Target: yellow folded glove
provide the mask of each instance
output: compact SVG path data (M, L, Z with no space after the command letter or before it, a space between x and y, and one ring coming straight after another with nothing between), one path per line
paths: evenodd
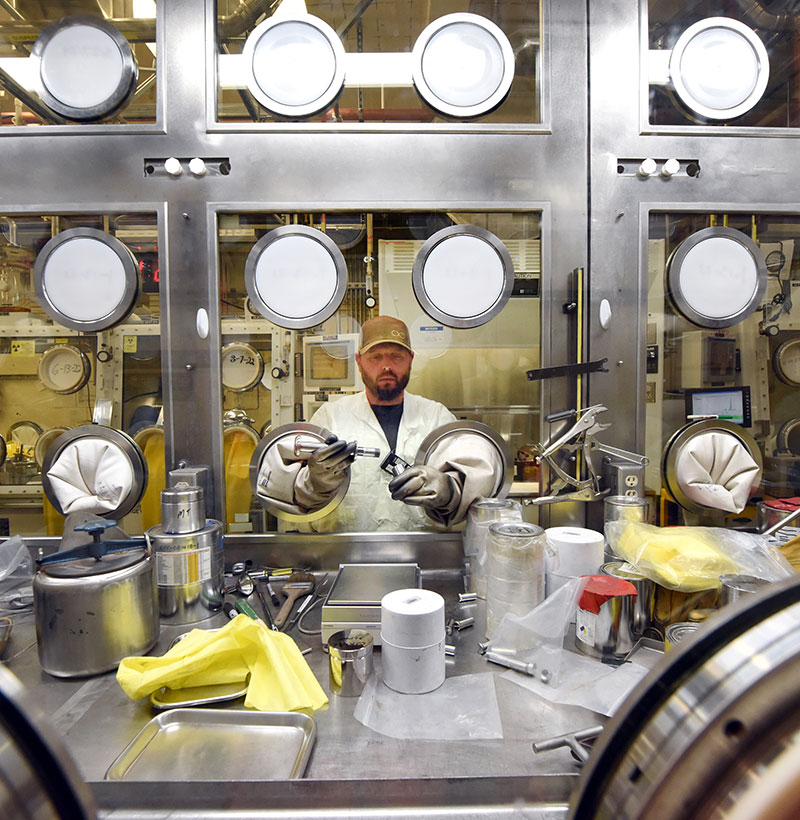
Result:
M316 710L327 704L328 699L294 641L288 635L269 629L264 623L240 614L218 631L193 630L161 657L129 657L122 660L117 671L117 680L127 695L134 700L147 696L164 687L174 690L198 686L246 681L250 677L244 706L263 711L277 711Z

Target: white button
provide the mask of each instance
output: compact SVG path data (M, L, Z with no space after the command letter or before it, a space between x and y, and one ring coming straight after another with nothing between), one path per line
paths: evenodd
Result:
M198 308L196 316L196 328L198 335L201 339L205 339L208 337L210 328L209 321L209 316L205 308Z
M670 177L680 171L680 164L678 160L674 158L667 159L662 167L661 175L665 177Z
M654 159L650 158L646 158L641 163L638 170L638 175L645 177L652 175L657 170L657 165Z
M601 326L604 330L608 329L611 323L612 315L611 305L607 299L603 299L599 306L599 321Z
M177 176L181 174L183 170L182 166L179 160L175 157L171 157L166 159L164 163L164 168L170 175Z
M193 174L199 176L204 175L207 170L204 160L198 157L192 158L189 163L189 171Z

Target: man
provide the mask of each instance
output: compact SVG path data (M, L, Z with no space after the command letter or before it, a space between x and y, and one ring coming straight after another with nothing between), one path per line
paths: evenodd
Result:
M476 496L492 493L497 467L494 455L483 441L463 443L460 450L465 460L449 451L437 466L415 465L394 478L379 468L384 457L392 451L411 465L423 440L432 431L457 419L444 405L406 391L414 355L407 326L396 317L378 316L363 323L356 360L365 388L362 392L328 401L309 420L335 434L294 473L292 502L301 512L321 509L334 497L349 473L351 479L345 496L337 508L311 525L315 531L419 530L452 525L464 519L469 505ZM355 445L380 449L381 458L355 457Z

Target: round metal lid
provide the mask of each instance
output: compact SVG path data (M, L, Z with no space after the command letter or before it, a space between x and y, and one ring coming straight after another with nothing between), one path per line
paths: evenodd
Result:
M488 529L490 533L501 536L516 538L527 538L536 537L544 534L544 529L536 525L526 523L506 522L494 522L489 525Z
M800 337L783 342L775 349L772 360L774 372L783 383L793 387L800 387Z
M511 256L502 241L485 229L468 225L459 225L440 230L426 241L415 258L412 275L412 283L416 299L427 314L450 327L469 328L480 326L492 319L505 307L513 289L514 271Z
M248 254L245 266L245 285L252 304L266 318L281 327L292 329L306 329L321 323L335 313L343 300L347 285L347 268L343 255L334 242L321 231L302 225L286 225L272 230L259 239Z
M97 514L101 517L118 520L124 517L140 502L146 488L148 477L148 467L142 451L133 439L122 431L95 424L89 424L76 427L64 433L53 442L46 454L41 469L43 490L47 498L57 511L64 514L48 476L49 471L61 453L69 444L80 440L101 439L114 445L122 452L129 461L133 478L133 483L130 491L116 509Z
M60 233L47 242L37 256L34 268L34 284L37 297L42 307L54 321L73 329L83 331L94 331L106 329L121 321L134 307L138 293L138 270L135 258L129 249L115 237L93 228L71 228Z
M222 347L221 361L221 376L223 385L226 389L236 392L244 392L252 389L258 385L264 374L265 364L261 355L253 346L245 342L231 342Z
M204 491L202 487L194 485L183 484L165 488L161 492L161 503L179 504L187 502L200 502L204 501Z
M270 112L286 118L306 118L326 110L333 104L344 86L345 72L345 52L339 36L326 22L310 14L300 14L284 19L268 18L256 27L247 38L242 52L248 72L247 87L259 103Z
M719 120L732 119L750 110L763 96L769 77L769 61L766 49L756 33L738 20L722 17L712 17L694 23L682 33L670 54L669 67L670 82L681 102L693 112L707 118Z
M337 508L346 494L350 483L349 473L346 474L343 482L329 503L318 510L303 514L292 513L278 507L258 495L258 478L262 461L269 449L275 446L280 442L289 439L294 439L298 436L315 438L324 443L331 434L330 430L305 422L296 422L280 426L271 431L267 436L260 441L253 454L250 464L250 480L253 491L261 504L279 519L294 522L312 522L324 517Z
M40 99L52 110L69 120L80 122L90 122L104 119L119 111L127 102L135 90L138 73L138 67L129 44L123 36L112 24L101 18L84 15L70 15L45 28L35 42L31 52L32 57L39 60Z
M45 387L59 394L69 394L77 392L88 383L91 373L91 368L89 360L85 353L77 347L67 344L57 344L44 351L41 356L38 365L38 371L39 379Z
M433 431L422 441L415 458L415 464L427 464L439 446L454 436L466 435L477 435L488 441L495 449L501 464L501 474L497 475L494 493L491 497L502 499L506 497L511 486L514 468L513 459L504 440L493 430L487 425L480 422L464 420L454 422L443 425Z
M108 554L100 559L86 558L45 565L39 569L44 572L51 578L78 578L93 577L129 568L143 561L148 556L148 551L143 548L125 552Z
M712 328L728 327L743 320L759 307L766 288L767 270L763 255L757 245L741 231L720 227L709 227L690 235L673 253L667 265L667 283L670 296L677 310L687 319L698 326Z
M513 49L507 37L499 27L484 17L469 13L454 13L440 17L429 24L418 37L412 51L412 76L416 91L426 104L445 116L462 119L478 117L489 113L502 103L510 90L514 78L515 60Z
M706 512L708 508L698 504L687 497L681 488L676 473L676 462L684 447L696 436L709 432L720 432L737 438L747 449L761 471L763 467L763 460L759 446L751 434L739 425L731 422L710 419L690 423L676 431L666 443L662 457L662 471L665 487L676 503L688 511L697 513Z

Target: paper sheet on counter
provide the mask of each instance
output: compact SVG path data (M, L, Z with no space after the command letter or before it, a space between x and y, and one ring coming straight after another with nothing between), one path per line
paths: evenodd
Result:
M503 733L492 673L488 672L449 678L435 691L423 694L401 694L390 689L374 674L368 682L355 707L354 716L361 723L376 732L393 738L442 740L503 739Z

